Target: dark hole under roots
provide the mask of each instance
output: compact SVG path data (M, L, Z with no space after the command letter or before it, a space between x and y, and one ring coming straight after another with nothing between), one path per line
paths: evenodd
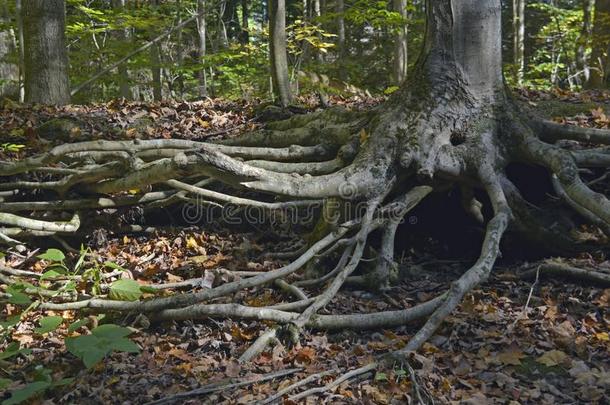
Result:
M552 184L550 175L547 169L539 166L511 163L506 169L506 174L509 179L520 191L523 197L532 204L539 205L548 200L549 196L555 194Z

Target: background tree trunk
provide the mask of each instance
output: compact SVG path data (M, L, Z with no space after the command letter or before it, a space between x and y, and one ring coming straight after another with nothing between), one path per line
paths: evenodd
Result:
M197 0L197 11L198 15L197 20L198 42L198 53L199 63L203 65L198 74L200 84L199 87L199 96L203 98L208 96L207 83L207 76L205 66L203 66L205 56L206 56L206 18L205 14L206 6L205 0Z
M16 0L16 16L17 32L19 60L18 64L19 72L19 101L24 103L25 99L25 92L24 81L25 73L24 69L25 64L24 59L25 59L24 48L24 33L22 15L22 0Z
M129 83L129 73L126 62L125 64L121 64L118 68L119 91L121 97L127 100L133 100L133 95ZM129 28L125 27L118 30L117 35L118 39L123 43L130 41L130 33ZM114 7L121 12L125 11L126 0L114 0Z
M150 47L150 60L152 76L153 97L155 101L161 101L163 97L162 90L161 63L161 45L157 43ZM159 4L159 0L153 0L153 6L156 11Z
M13 97L18 95L19 77L19 73L18 66L11 62L10 58L15 54L17 45L14 31L9 24L5 30L0 31L0 97L9 96ZM0 3L0 24L6 24L10 23L10 17L8 9L7 0L2 0Z
M22 15L24 26L24 45L25 55L24 59L25 81L25 101L35 103L54 104L61 105L70 103L70 95L68 71L69 67L65 36L65 4L63 0L23 0L22 9Z
M393 0L393 9L400 14L404 21L404 22L399 29L396 39L394 59L394 76L395 84L399 85L406 80L407 76L408 62L408 34L406 21L408 16L407 13L407 0Z
M525 69L525 4L526 0L513 0L513 35L514 43L513 48L514 56L513 61L515 68L515 76L516 82L519 86L523 84Z
M283 107L289 106L292 102L292 95L289 78L287 52L286 39L286 13L285 0L269 0L270 30L270 53L272 76L272 80L275 94Z
M240 41L244 44L249 44L249 17L250 19L248 4L248 0L242 0L241 3L242 14L241 35Z
M589 79L590 75L589 62L588 56L586 52L591 40L592 30L592 14L595 2L595 0L582 0L583 18L583 23L580 37L578 41L576 53L576 65L578 71L582 72L583 78L582 83L586 83Z
M344 0L336 0L337 25L337 35L338 53L339 57L345 56L346 35L346 31L344 14L345 12L345 5Z
M595 5L593 37L591 60L591 67L590 76L586 88L600 88L605 86L607 77L610 40L610 0L596 0Z

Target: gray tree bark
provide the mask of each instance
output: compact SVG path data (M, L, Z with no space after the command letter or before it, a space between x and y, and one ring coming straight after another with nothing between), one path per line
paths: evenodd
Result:
M596 0L595 6L592 51L591 58L591 67L590 76L586 86L588 88L600 88L605 87L608 73L608 64L610 57L610 0Z
M525 4L526 0L513 0L513 63L515 67L515 77L517 85L521 85L523 84L525 69L525 42L524 44L525 36Z
M17 51L17 46L14 29L8 28L0 32L0 97L10 96L13 97L18 95L19 79L19 72L18 65L11 61L11 57L14 57ZM7 0L2 0L0 3L0 24L6 24L10 22L10 16L8 10Z
M22 15L24 26L24 38L25 102L62 105L70 103L69 72L69 66L65 35L65 2L61 0L23 0L22 9Z
M127 100L133 100L133 94L129 82L130 81L129 72L126 63L119 65L118 69L119 91L121 97ZM117 31L117 39L123 43L129 41L130 41L131 34L129 28L125 27ZM114 6L117 10L124 11L126 4L126 0L114 0Z
M203 65L204 59L206 55L207 28L206 23L206 4L205 0L197 0L197 22L198 44L198 52L199 62L202 66L198 73L199 81L199 97L207 97L208 93L207 84L207 76L205 67Z
M274 93L283 107L289 106L292 102L292 94L289 77L287 52L286 37L286 5L285 0L269 0L270 30L270 61L272 73L272 81L274 89Z
M338 53L340 57L345 55L346 39L346 34L345 19L344 15L345 11L345 4L344 0L336 0L337 25L337 35Z
M576 58L577 68L582 74L583 79L580 83L584 83L588 82L590 75L589 62L589 58L586 52L587 49L590 44L592 32L592 14L596 0L582 0L583 19L583 23L580 36L578 42L576 52Z
M22 15L22 0L16 0L16 18L17 28L18 48L19 60L18 64L19 72L19 101L24 103L25 99L24 76L25 57L24 50L24 33Z
M408 59L408 30L406 22L408 17L407 10L407 0L393 0L393 7L394 11L399 13L404 20L404 22L399 29L396 38L394 57L394 79L396 86L401 84L407 79Z
M150 60L152 77L153 97L155 101L161 101L163 97L161 67L161 43L156 43L150 47ZM155 9L159 6L159 0L153 0L152 4Z
M249 20L250 16L248 4L248 0L241 0L242 19L241 28L241 43L248 44L250 40L249 29Z

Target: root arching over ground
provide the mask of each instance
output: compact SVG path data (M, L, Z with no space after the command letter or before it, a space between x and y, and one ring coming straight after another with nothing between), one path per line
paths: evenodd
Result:
M511 226L541 245L576 250L585 248L561 222L547 222L523 196L506 174L506 168L514 163L545 167L558 195L584 219L610 235L610 203L605 196L594 192L578 177L581 168L610 166L610 152L603 148L575 151L564 150L555 142L566 139L610 145L610 131L577 129L545 122L523 113L505 90L501 74L500 1L476 0L460 1L438 0L429 2L426 47L410 80L384 104L371 111L357 112L334 109L270 124L262 130L215 144L180 140L96 141L58 146L41 155L14 162L1 162L0 236L5 244L16 244L27 237L71 235L86 226L87 214L97 209L138 206L148 209L193 202L213 206L226 205L272 211L285 210L324 213L314 235L293 261L277 270L248 276L210 288L133 302L94 297L53 296L40 305L45 310L87 309L142 314L156 321L225 317L273 321L277 326L268 329L241 358L248 361L278 339L296 342L302 328L326 329L390 327L418 319L427 319L405 348L388 357L404 361L406 354L420 349L466 294L488 277L500 252L501 237ZM460 188L466 213L487 224L479 259L442 295L420 305L402 310L363 315L317 315L360 267L361 260L373 233L382 235L376 261L364 278L371 288L384 289L395 281L394 253L396 229L406 214L430 194ZM213 301L239 291L272 283L294 295L296 301L272 307L257 308ZM303 271L323 256L337 264L322 275ZM37 275L3 268L1 282L7 284ZM373 363L334 381L331 385L373 370L379 364ZM322 286L317 297L308 297L299 286ZM32 181L31 173L44 173L45 181ZM333 387L328 386L299 394L299 398ZM45 198L26 199L40 189ZM488 198L477 201L481 189ZM136 195L125 192L139 189Z

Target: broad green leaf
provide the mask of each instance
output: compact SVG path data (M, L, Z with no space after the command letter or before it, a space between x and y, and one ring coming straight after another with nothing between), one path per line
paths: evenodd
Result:
M3 322L0 322L0 329L4 329L5 330L11 328L19 323L19 322L21 318L21 314L13 316L7 318L7 320Z
M23 388L13 391L10 398L2 402L2 405L10 405L19 404L27 400L44 391L51 386L51 383L44 381L37 381L27 385Z
M0 360L4 360L20 354L26 355L31 354L32 351L29 349L20 349L19 343L17 342L13 342L9 344L4 352L0 352Z
M95 349L99 344L99 338L92 335L85 335L72 338L68 337L65 340L65 344L68 351L81 359L87 351Z
M92 348L82 355L82 360L84 364L88 369L91 368L103 360L110 351L109 350L105 350L98 348Z
M83 318L71 324L68 328L68 333L72 333L74 332L83 326L89 324L90 320L89 318Z
M137 345L137 344L130 340L126 338L121 338L112 342L112 349L116 351L122 352L133 353L139 353L140 349Z
M132 332L127 328L121 327L116 325L108 324L94 329L91 335L65 339L66 348L73 354L82 360L87 368L91 368L106 356L113 351L133 353L139 353L140 348L134 343L125 337Z
M22 292L22 289L17 286L12 286L7 289L7 293L11 296L9 297L8 302L15 305L25 306L31 304L32 302L28 295Z
M132 332L130 329L116 325L112 324L106 324L98 327L92 330L93 335L100 338L104 338L112 340L113 339L118 339L123 338L131 334Z
M114 282L110 285L109 298L113 300L128 301L135 301L139 300L143 293L140 288L140 284L134 280L126 279L121 279Z
M42 274L40 280L44 280L57 278L65 274L63 274L55 270L49 270Z
M155 294L159 292L159 290L149 286L142 285L141 284L140 289L143 293Z
M43 334L48 333L55 330L60 326L64 319L60 316L50 316L40 319L40 327L36 328L35 332L39 334Z
M52 249L49 249L43 254L36 256L40 259L49 261L54 262L60 262L64 260L65 256L63 252L57 249L50 248Z

